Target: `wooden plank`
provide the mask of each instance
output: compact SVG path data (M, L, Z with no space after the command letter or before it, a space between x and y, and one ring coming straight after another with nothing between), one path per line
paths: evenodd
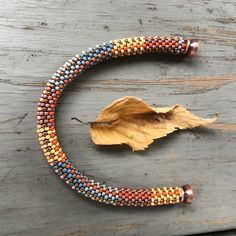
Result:
M94 1L72 1L2 0L0 7L0 84L0 130L1 134L0 139L0 229L1 235L153 235L180 235L223 230L236 228L236 161L234 152L236 135L236 93L235 45L236 41L235 13L236 7L234 1L168 1ZM38 143L35 128L35 110L40 93L50 75L69 57L90 46L113 39L141 35L175 35L177 34L201 38L201 46L198 57L192 60L185 59L180 61L162 56L149 56L121 59L104 64L92 69L84 74L81 81L75 82L65 91L57 111L57 127L60 140L67 154L80 169L99 180L114 185L135 187L191 184L195 190L195 198L192 205L180 205L172 207L148 208L113 208L88 201L66 187L53 173L44 159ZM145 152L132 153L128 147L97 147L92 144L87 127L70 120L74 115L84 120L93 120L101 109L115 99L127 95L138 96L150 104L165 105L182 104L197 115L206 117L217 112L219 116L218 123L206 129L178 132L156 142Z

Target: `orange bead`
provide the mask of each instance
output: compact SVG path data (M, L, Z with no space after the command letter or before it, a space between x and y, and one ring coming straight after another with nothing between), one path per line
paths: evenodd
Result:
M179 190L175 190L174 192L178 197L180 193Z
M57 144L57 140L53 140L52 144L53 142L53 144Z
M71 73L69 76L70 79L73 79L74 77Z
M167 194L164 190L162 193L163 196L167 196Z

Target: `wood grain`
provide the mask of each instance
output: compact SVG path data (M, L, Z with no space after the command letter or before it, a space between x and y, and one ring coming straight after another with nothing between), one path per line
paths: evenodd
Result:
M236 160L235 156L236 124L236 83L235 51L236 39L235 17L236 7L234 0L190 1L185 0L177 1L140 1L70 0L50 1L28 0L2 0L0 7L0 131L0 235L104 235L183 235L232 229L236 228ZM35 118L36 104L45 83L54 71L69 57L90 46L113 39L141 35L177 35L193 36L202 40L198 56L192 60L172 58L154 55L134 58L125 58L106 63L90 70L83 75L80 81L75 82L64 92L57 110L57 126L59 138L66 153L79 168L100 181L114 185L135 187L191 184L195 191L195 198L192 205L180 205L173 207L162 207L153 209L116 208L104 206L86 200L66 187L54 174L44 159L37 140ZM195 114L204 117L218 113L218 123L210 126L206 129L178 132L152 144L149 150L133 153L126 147L97 147L92 144L87 127L70 120L73 115L84 120L94 120L100 110L112 101L127 95L140 97L149 104L165 106L181 103Z

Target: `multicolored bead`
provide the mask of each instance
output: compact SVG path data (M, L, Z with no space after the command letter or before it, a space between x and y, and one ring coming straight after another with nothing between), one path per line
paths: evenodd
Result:
M65 87L70 84L73 80L78 78L84 71L97 64L103 61L119 57L139 54L156 53L166 53L180 55L185 55L194 56L198 47L198 41L179 37L139 37L127 38L119 40L115 40L89 49L70 59L61 67L56 72L49 80L41 95L37 108L37 131L41 148L48 162L58 176L68 184L72 189L93 200L103 203L110 204L116 206L154 206L166 204L174 204L182 202L191 202L192 198L192 190L190 186L186 185L182 187L169 187L146 189L126 189L113 187L98 183L78 170L69 160L66 156L61 147L58 140L54 124L55 120L55 108L58 100Z

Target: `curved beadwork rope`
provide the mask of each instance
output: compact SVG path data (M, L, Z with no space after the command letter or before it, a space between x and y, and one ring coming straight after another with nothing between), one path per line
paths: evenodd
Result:
M54 123L55 119L55 108L58 100L65 87L80 76L84 71L97 64L103 61L127 55L131 55L149 53L164 53L193 56L198 48L198 44L196 40L191 40L179 37L156 37L141 37L127 38L120 40L115 40L89 49L70 59L61 67L57 71L49 80L41 95L37 108L37 131L41 147L47 160L50 165L60 178L66 182L72 189L93 200L100 202L117 206L154 206L166 204L174 204L182 202L191 202L192 198L192 190L190 186L186 185L182 187L166 187L143 189L128 189L108 186L104 184L100 184L84 174L74 166L63 151L60 145L57 137Z

